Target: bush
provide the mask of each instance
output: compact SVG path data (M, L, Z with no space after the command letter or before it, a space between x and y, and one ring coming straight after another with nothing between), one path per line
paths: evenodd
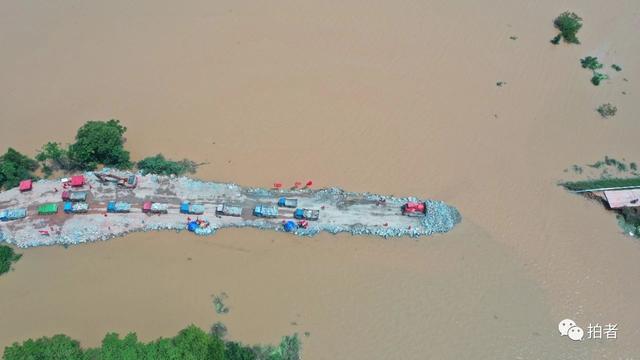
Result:
M617 112L617 107L609 103L608 103L600 105L596 110L603 118L608 118L614 116Z
M619 66L620 65L614 64L610 66L616 71L619 72L623 69Z
M605 74L595 72L594 71L593 76L591 79L591 83L596 86L600 86L599 85L603 79L604 80L608 79L608 76Z
M60 143L53 142L49 142L44 145L35 157L36 160L42 163L43 171L46 174L50 175L53 170L66 170L71 168L71 163L68 154L68 150L61 147Z
M108 121L88 121L78 130L75 143L69 146L68 155L74 167L84 170L94 170L98 164L102 164L119 168L128 168L132 165L129 160L129 152L125 150L123 146L124 142L123 136L126 131L126 127L120 125L119 120L112 119Z
M182 175L186 173L194 173L196 169L196 164L193 162L186 159L179 161L174 161L166 159L162 154L157 154L157 155L145 158L137 163L138 169L144 174L174 175Z
M599 62L597 57L588 56L583 59L580 60L582 67L585 68L592 70L596 70L600 69L604 66Z
M582 20L579 16L572 12L567 11L558 16L554 21L554 26L559 30L561 35L565 42L570 43L576 44L580 44L580 42L576 36L577 32L579 31L582 26ZM555 39L555 44L559 43L559 39L557 35Z
M11 268L12 263L17 262L21 258L22 254L16 254L12 248L8 246L4 245L0 245L0 275L1 275L9 271Z
M38 162L20 153L12 148L8 148L7 152L4 155L0 156L0 188L4 187L6 189L18 186L21 180L28 179L38 179L33 173L38 167Z

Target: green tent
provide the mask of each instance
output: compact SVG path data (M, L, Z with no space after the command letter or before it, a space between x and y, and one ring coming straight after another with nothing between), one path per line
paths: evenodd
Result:
M58 207L56 203L49 203L41 205L38 209L38 213L44 215L49 214L53 214L57 213L58 209Z

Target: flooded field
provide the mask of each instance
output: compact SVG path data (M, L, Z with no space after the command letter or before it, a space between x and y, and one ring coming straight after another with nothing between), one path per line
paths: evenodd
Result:
M171 335L191 322L206 328L217 319L228 325L230 337L247 342L275 342L282 334L311 332L303 341L305 359L541 358L546 359L639 358L640 243L620 233L614 220L601 208L556 186L571 165L593 162L607 155L640 161L638 109L640 42L630 40L640 24L640 5L632 0L609 3L605 13L596 1L498 1L302 2L278 1L266 3L199 1L187 5L164 1L90 3L10 2L0 3L0 41L5 55L0 60L0 145L32 154L47 141L71 142L76 129L88 119L118 118L128 127L126 145L135 160L155 153L207 163L195 174L201 179L261 186L312 179L318 187L338 186L347 190L438 199L459 208L463 221L450 233L417 240L321 235L309 239L247 229L226 229L207 239L172 233L143 233L95 244L23 250L15 271L0 277L0 347L18 340L62 332L96 346L106 331L137 331L142 340ZM619 323L618 340L571 342L557 334L557 322L568 317L580 323ZM579 45L551 45L553 17L569 8L585 18ZM578 60L587 55L598 56L605 64L621 64L624 70L595 88ZM212 310L211 294L226 291L231 312L221 317ZM594 108L609 101L620 109L614 118L602 120Z

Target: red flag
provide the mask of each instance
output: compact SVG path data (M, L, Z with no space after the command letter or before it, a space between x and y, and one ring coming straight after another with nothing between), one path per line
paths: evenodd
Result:
M311 187L313 185L313 181L311 180L309 180L306 184L307 187Z

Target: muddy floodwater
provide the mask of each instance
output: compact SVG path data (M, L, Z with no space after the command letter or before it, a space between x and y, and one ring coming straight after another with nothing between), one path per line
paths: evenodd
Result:
M640 42L634 40L640 22L638 1L599 2L595 1L323 1L195 1L188 3L140 0L97 3L24 1L0 2L0 151L10 146L31 155L46 141L72 142L76 129L87 120L118 118L128 127L126 146L135 160L159 152L169 157L205 162L196 178L261 187L311 179L317 187L337 186L349 191L439 199L458 208L464 220L451 232L426 238L388 239L321 234L312 239L248 229L225 229L208 238L168 232L141 233L93 244L20 250L24 255L13 271L0 277L0 347L25 338L65 333L90 346L98 345L106 331L136 331L143 340L172 335L191 322L204 327L223 320L231 338L251 343L276 342L282 334L310 332L303 340L304 359L640 359L640 242L620 233L614 218L597 205L556 186L571 165L591 163L606 155L640 161L638 104ZM558 321L569 317L581 325L618 323L617 339L572 341L558 335ZM570 8L584 19L579 45L551 45L554 17ZM607 67L617 63L624 69L596 88L578 60L587 55L597 56ZM225 291L230 313L217 316L210 296ZM604 121L593 109L608 101L618 106L617 116Z

